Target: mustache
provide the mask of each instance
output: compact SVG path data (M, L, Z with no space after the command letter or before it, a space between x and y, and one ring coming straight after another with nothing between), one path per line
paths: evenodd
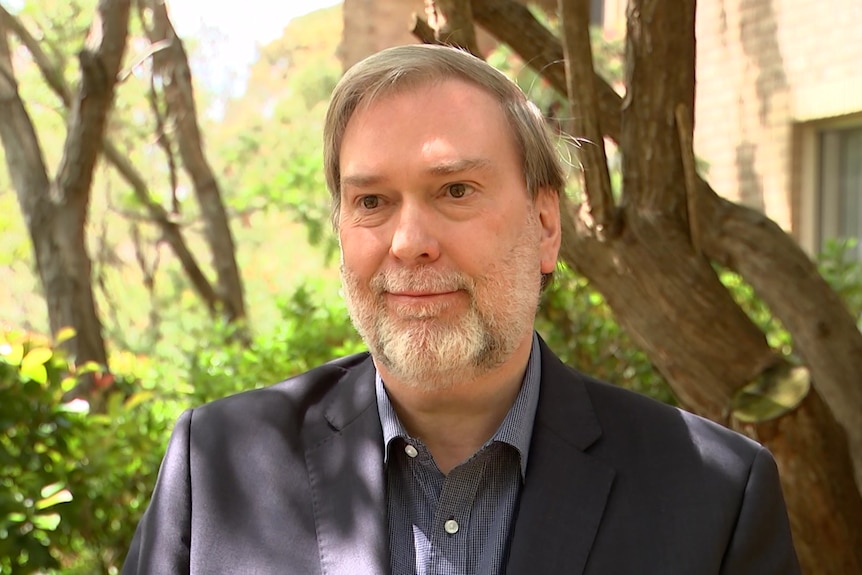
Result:
M475 288L475 281L465 274L455 271L435 270L428 268L419 268L417 269L403 269L389 270L375 274L370 280L369 285L373 293L380 294L387 292L412 291L442 292L463 290L473 295Z

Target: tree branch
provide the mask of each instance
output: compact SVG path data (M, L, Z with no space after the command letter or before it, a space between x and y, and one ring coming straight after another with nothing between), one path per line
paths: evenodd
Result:
M439 44L434 31L422 17L415 13L414 12L412 25L410 31L414 36L424 44Z
M79 54L82 73L81 85L73 102L65 144L56 179L56 184L68 207L74 209L75 218L83 225L86 215L94 166L100 150L109 111L113 103L114 89L125 49L131 0L100 0L97 9L97 14L84 48Z
M455 46L467 51L476 56L481 57L478 48L472 14L469 0L425 0L425 9L428 25L434 32L434 37L438 43Z
M564 97L568 96L563 49L558 39L538 21L526 7L513 0L472 0L471 5L474 20L500 41L507 44L523 59L525 63L544 77L555 90ZM598 99L599 121L603 134L615 142L619 141L621 130L621 115L622 99L606 81L597 75L595 81Z
M802 355L818 390L848 434L852 452L862 454L862 429L858 419L862 409L862 385L858 376L862 369L862 335L844 304L819 273L815 265L792 238L764 214L721 197L705 182L700 180L697 217L702 223L703 251L707 257L738 273L749 282L774 315L792 335L795 349ZM858 468L857 476L862 484L862 468Z
M558 7L561 20L568 98L571 114L571 133L578 138L587 140L579 148L578 155L584 170L584 184L591 217L597 237L601 238L619 233L614 214L615 210L611 187L603 136L600 125L598 104L589 31L589 3L584 1L559 0Z
M172 219L163 206L153 200L146 183L140 174L129 161L126 156L117 149L111 141L107 140L103 143L104 154L107 160L112 164L131 187L136 197L148 212L150 218L161 230L162 236L174 252L193 287L204 302L211 313L215 313L218 308L219 298L212 285L206 277L186 243L179 227Z
M681 155L684 172L684 177L686 192L686 212L691 239L691 243L696 253L702 254L702 247L701 233L697 202L700 191L700 185L693 148L693 129L690 112L684 104L679 104L675 110L675 115Z
M174 151L174 147L166 127L165 114L160 106L159 94L156 87L155 74L151 74L149 84L148 101L156 122L155 131L157 145L161 148L165 156L168 166L168 172L170 185L171 205L171 211L175 214L180 214L179 201L177 193L179 184L178 179L177 161Z
M20 20L10 13L0 4L0 20L4 21L10 30L15 34L30 53L52 91L59 96L65 108L71 108L72 94L65 82L59 68L51 63L50 57L45 53L40 44L27 29Z
M683 183L685 179L678 129L681 124L675 120L676 107L682 104L689 117L684 126L693 127L695 68L695 0L677 0L672 11L662 3L651 0L630 0L628 8L625 58L627 100L623 110L620 149L623 159L622 203L630 210L637 207L637 213L655 215L661 213L684 215L686 198ZM649 142L650 153L643 153L644 142Z
M31 234L49 223L52 212L51 203L47 193L50 187L50 183L44 158L34 126L20 97L12 63L7 34L9 23L8 13L3 10L0 14L0 139L4 147L7 166L20 205L25 218L29 223Z

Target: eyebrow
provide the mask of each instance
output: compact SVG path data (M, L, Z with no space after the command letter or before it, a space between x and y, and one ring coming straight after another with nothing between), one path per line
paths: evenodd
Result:
M475 170L481 170L488 169L490 165L490 161L483 158L465 158L446 161L444 161L430 167L427 172L433 175L447 175Z
M443 176L461 173L476 170L486 170L490 168L491 162L483 158L461 158L463 159L445 160L431 166L426 171L427 174L435 176ZM341 177L341 187L347 186L359 188L365 188L377 185L385 178L376 174L367 174L358 173Z

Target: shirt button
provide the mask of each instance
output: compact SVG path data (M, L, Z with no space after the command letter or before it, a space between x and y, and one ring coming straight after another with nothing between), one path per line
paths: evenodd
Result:
M415 458L418 454L418 452L416 448L412 445L408 444L405 448L405 453L411 458Z
M458 522L453 519L445 521L444 527L445 531L450 534L454 534L458 532L459 528Z

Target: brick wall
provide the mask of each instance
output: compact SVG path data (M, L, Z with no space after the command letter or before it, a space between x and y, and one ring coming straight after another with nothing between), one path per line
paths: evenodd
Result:
M808 244L802 232L809 215L802 212L811 207L810 188L804 181L811 169L799 163L814 161L804 150L810 144L800 139L812 137L808 127L819 121L862 111L862 2L855 0L702 0L698 3L697 22L698 53L695 152L709 165L707 177L719 193L765 210L773 219Z

